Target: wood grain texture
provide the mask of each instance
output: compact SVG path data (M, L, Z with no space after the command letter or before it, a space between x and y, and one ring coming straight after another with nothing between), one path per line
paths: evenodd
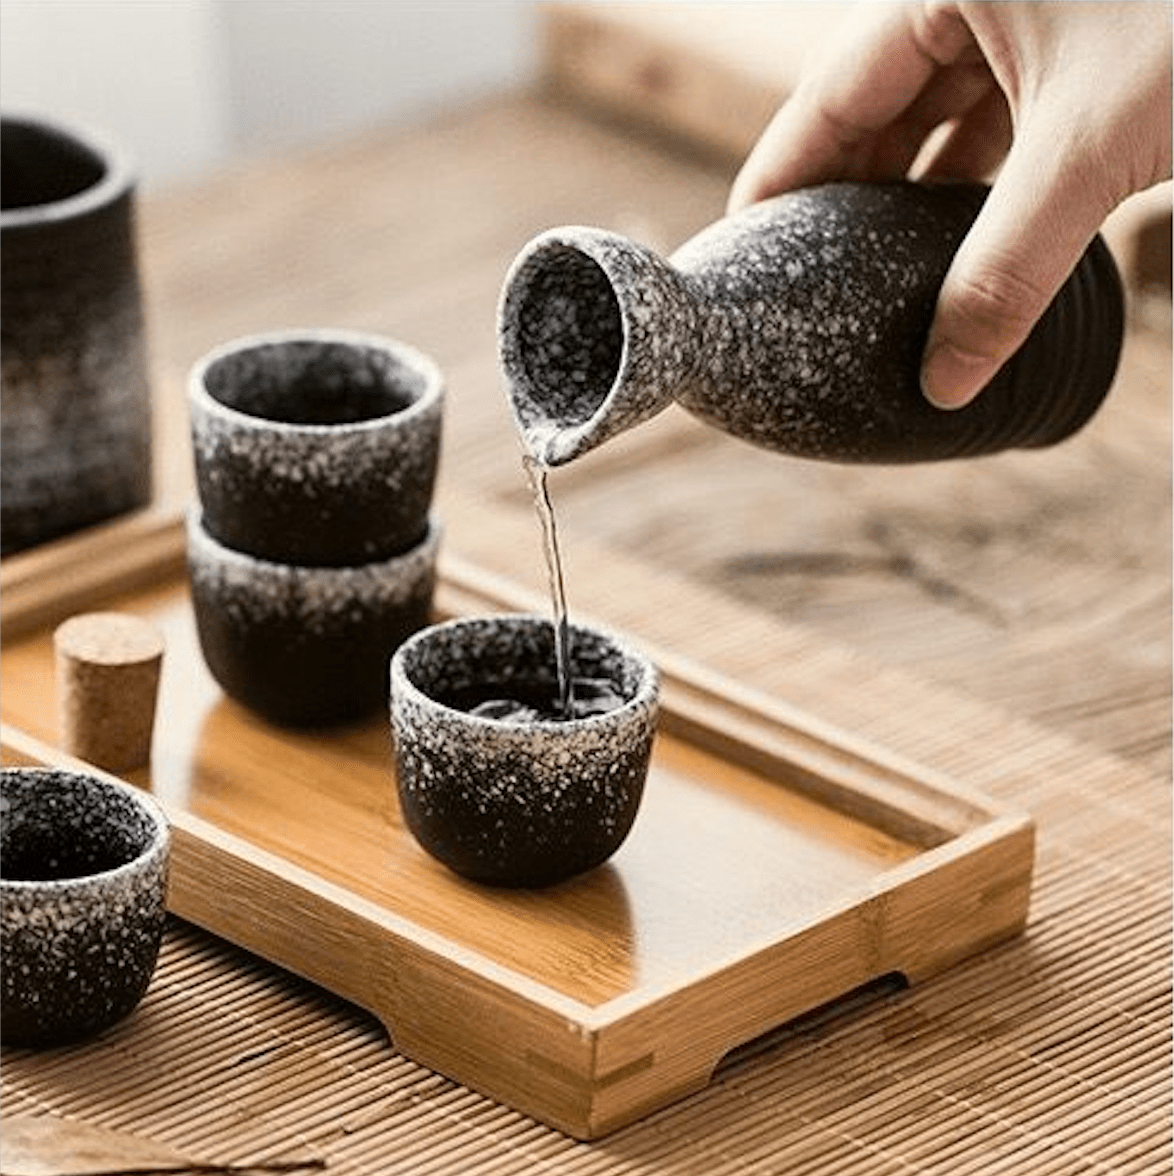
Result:
M774 693L789 691L787 666L769 653L772 642L746 643L682 614L674 624L670 583L705 589L772 627L796 625L840 646L1167 774L1171 770L1169 705L1170 427L1168 335L1138 329L1128 336L1120 373L1105 408L1083 433L1058 449L899 470L851 468L782 459L727 438L675 409L552 476L577 607L628 624L623 605L587 552L594 544L656 569L665 582L636 629L653 624L649 637ZM519 452L496 369L493 312L508 262L531 235L556 223L597 223L669 249L721 212L730 170L672 154L554 105L509 101L437 119L415 135L377 134L306 159L280 159L232 172L144 211L144 272L152 294L160 426L176 443L161 452L161 479L180 498L188 491L184 378L191 363L216 342L253 331L305 323L381 331L426 349L443 367L450 386L438 499L453 541L481 566L538 587L544 577ZM444 507L450 492L508 507L519 521L513 545L477 532L476 519ZM267 208L266 191L289 191L278 210ZM857 726L851 708L831 716L844 728ZM527 167L501 165L514 150L524 152ZM439 223L446 228L430 237L417 226Z
M562 3L543 5L544 61L547 83L554 91L587 101L616 118L690 142L727 159L745 156L776 108L791 91L810 56L849 6L828 4L820 14L803 5L755 4L738 20L708 4Z
M570 882L540 891L501 891L467 884L423 855L397 810L387 716L335 731L291 732L270 727L223 697L205 669L182 576L117 598L119 612L161 629L169 651L152 763L130 776L166 803L175 833L169 909L377 1014L404 1054L582 1139L606 1133L705 1085L724 1054L781 1023L889 974L918 981L1021 930L1026 923L1033 856L1033 824L892 761L876 762L850 739L749 695L652 654L665 676L663 723L637 828L611 863ZM53 763L54 627L5 643L2 682L8 748ZM462 603L480 613L525 607L529 601L459 562L450 572ZM111 568L117 576L135 539L155 550L157 538L130 521ZM9 605L5 620L27 630Z
M969 1174L1169 1173L1170 1167L1170 582L1169 337L1135 321L1115 391L1091 428L1068 447L949 469L850 472L768 458L700 427L674 410L553 481L570 575L570 606L783 703L1033 814L1038 824L1037 868L1028 933L902 993L883 988L810 1016L725 1061L706 1090L594 1144L578 1143L390 1051L377 1020L179 920L172 924L154 985L136 1017L76 1052L2 1056L4 1111L62 1114L139 1133L227 1161L306 1146L345 1176L664 1173ZM160 479L176 499L187 494L183 381L188 365L213 343L256 329L310 323L380 330L431 350L450 377L450 402L440 496L450 554L540 593L542 557L494 362L491 308L508 262L529 235L556 223L600 223L667 249L720 212L732 169L619 132L564 104L524 97L480 104L408 128L390 128L304 156L259 160L224 176L144 202L141 223L161 430L177 444L161 451ZM503 509L493 533L478 524L484 502Z

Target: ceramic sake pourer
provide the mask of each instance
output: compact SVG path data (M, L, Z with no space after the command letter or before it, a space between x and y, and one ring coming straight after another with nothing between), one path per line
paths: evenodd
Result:
M441 440L443 377L431 359L403 343L357 332L308 329L254 336L220 346L195 366L189 379L189 402L198 494L209 533L226 545L260 558L300 565L351 566L382 560L417 547L427 531Z
M785 454L849 462L892 463L940 460L1057 443L1081 428L1099 407L1113 380L1124 336L1123 293L1115 264L1101 237L1096 237L1028 339L974 402L956 411L936 409L921 394L918 371L937 296L948 267L987 194L982 186L838 183L796 191L762 202L711 225L666 259L618 234L576 226L546 231L523 248L506 277L499 309L499 353L516 422L531 454L548 466L565 463L676 401L707 422L745 440Z
M71 771L23 767L0 769L0 997L0 1038L6 1046L45 1047L73 1043L99 1033L131 1013L146 992L156 963L164 926L170 843L168 824L160 806L148 795L112 779Z
M422 540L406 552L382 560L351 567L302 566L261 559L229 548L211 536L194 509L188 516L187 553L191 597L202 654L212 674L226 694L275 725L309 726L354 720L385 707L388 663L398 644L429 622L442 528L434 519Z
M652 662L621 639L590 627L569 627L571 664L577 692L609 693L610 707L584 717L556 718L550 711L558 696L554 629L548 620L527 614L462 618L424 629L397 649L391 665L391 711L400 806L405 824L427 852L461 876L488 885L536 887L553 884L602 864L616 852L634 824L645 784L658 714L658 674ZM523 714L512 720L486 716L510 709Z
M0 451L0 544L7 555L145 505L151 496L151 411L141 289L137 263L134 218L135 177L127 158L118 148L87 131L47 118L5 113L0 121L0 338Z

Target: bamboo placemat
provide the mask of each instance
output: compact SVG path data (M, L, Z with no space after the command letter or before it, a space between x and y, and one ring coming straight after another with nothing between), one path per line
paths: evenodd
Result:
M791 684L814 708L855 707L856 728L906 754L912 748L994 793L1027 801L1041 824L1036 889L1028 935L912 990L868 995L798 1023L728 1061L707 1091L595 1144L578 1144L402 1059L368 1016L180 922L171 924L152 990L135 1016L91 1045L73 1051L4 1055L4 1113L50 1113L137 1133L220 1163L314 1156L339 1173L668 1173L1163 1172L1170 1164L1168 1013L1170 857L1167 804L1158 780L1139 769L913 681L661 574L645 630L704 611L727 649L754 650L768 629L773 655L787 660ZM613 557L602 575L579 591L605 605L648 574ZM484 541L508 546L517 538L500 527ZM873 694L885 700L869 710L858 705Z

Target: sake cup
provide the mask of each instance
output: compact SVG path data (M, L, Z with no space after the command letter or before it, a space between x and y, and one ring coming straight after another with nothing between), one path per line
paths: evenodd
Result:
M616 852L632 828L644 790L658 713L658 675L653 663L620 638L594 628L572 626L569 631L570 665L577 695L591 695L586 711L571 709L571 718L553 717L559 694L553 625L530 614L462 618L425 628L400 646L391 662L391 709L399 801L406 826L425 850L456 873L477 882L507 886L545 886L599 866ZM513 711L513 719L491 717Z
M389 659L397 645L429 622L441 533L439 522L432 521L423 539L408 551L380 561L345 567L302 566L262 559L227 547L211 535L194 509L188 516L187 551L191 597L201 649L211 673L227 695L272 723L289 726L312 726L358 719L385 706Z
M128 1015L142 999L153 973L164 927L170 838L167 820L151 796L116 781L80 772L22 767L0 769L0 945L4 965L0 972L0 1039L8 1046L43 1047L72 1043L97 1034Z
M226 546L268 560L306 566L355 566L389 558L415 548L427 534L441 439L443 377L431 359L403 343L371 335L337 330L305 330L256 335L224 344L196 364L189 379L189 406L197 488L208 533Z

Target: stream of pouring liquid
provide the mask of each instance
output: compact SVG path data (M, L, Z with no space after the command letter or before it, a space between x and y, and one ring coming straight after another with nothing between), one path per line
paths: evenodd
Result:
M557 694L549 708L509 697L488 698L471 709L472 714L504 722L521 722L583 719L605 714L623 705L624 699L617 682L606 675L574 677L570 653L570 631L561 557L554 511L547 483L549 467L542 457L546 450L539 437L527 434L525 438L529 450L522 459L541 526L544 554L552 603Z
M543 534L543 547L552 602L558 693L558 714L567 719L574 714L574 684L570 661L569 626L563 573L555 518L547 484L548 467L539 459L526 453L523 462L532 491Z

